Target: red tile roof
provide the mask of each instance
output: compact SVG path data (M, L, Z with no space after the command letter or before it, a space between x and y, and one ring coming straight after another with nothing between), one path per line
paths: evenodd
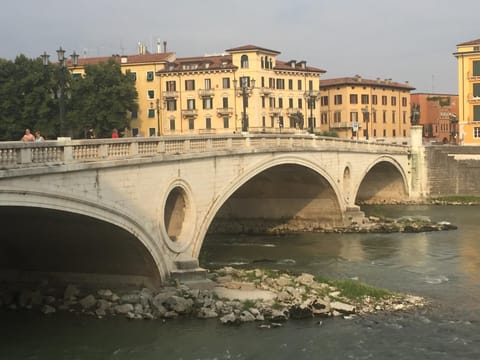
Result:
M480 45L480 39L475 39L477 40L474 40L462 43L457 45L458 46L463 46L476 45Z
M124 55L115 55L102 57L80 58L78 60L78 66L82 66L101 63L102 62L107 62L112 59L116 62L124 64L133 64L150 63L154 62L156 63L169 61L169 59L175 59L175 53L169 52L165 53L146 54ZM67 66L72 66L71 59L67 61ZM122 59L126 59L126 62L122 61Z
M232 55L212 55L210 56L191 57L183 58L178 58L171 62L168 62L164 70L159 70L158 73L181 72L208 70L231 69L237 69L237 67L232 64Z
M415 90L415 88L411 86L407 83L402 83L394 82L389 79L383 80L378 79L374 80L366 79L357 76L353 77L349 77L326 79L320 79L320 87L323 88L327 87L348 86L365 85L370 86L383 87L394 88L398 89L399 88L407 90Z
M274 54L280 54L280 52L257 46L253 45L246 45L238 47L225 50L228 52L232 52L251 51L258 50Z
M326 71L315 67L307 66L305 61L295 62L291 61L287 62L276 60L276 64L275 65L274 70L297 71L312 72L325 73Z

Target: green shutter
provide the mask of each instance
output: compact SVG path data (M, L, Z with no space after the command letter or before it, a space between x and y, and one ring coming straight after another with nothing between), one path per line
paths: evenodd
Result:
M480 76L480 61L473 61L473 76Z
M473 106L473 120L476 121L480 121L480 105L477 105Z

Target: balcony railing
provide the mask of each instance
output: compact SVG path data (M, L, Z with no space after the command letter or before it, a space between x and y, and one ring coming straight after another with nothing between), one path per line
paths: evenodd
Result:
M330 124L330 128L339 129L346 129L353 128L353 123L349 122L335 122Z
M172 98L178 98L179 94L179 92L177 91L165 91L164 93L163 91L163 96L165 99Z
M288 108L286 111L288 115L300 113L302 113L302 109L300 108Z
M276 116L280 115L283 109L283 108L274 107L270 107L269 110L270 115L272 116Z
M229 107L225 108L217 108L217 114L220 116L228 116L233 114L233 108Z
M270 95L273 91L273 89L266 87L261 87L259 90L260 94L265 95Z
M212 97L214 94L214 89L199 89L198 92L199 96L202 97Z
M196 109L182 109L182 117L197 117L198 115L198 110Z
M480 96L473 96L472 94L468 94L467 97L469 103L479 103L480 101Z

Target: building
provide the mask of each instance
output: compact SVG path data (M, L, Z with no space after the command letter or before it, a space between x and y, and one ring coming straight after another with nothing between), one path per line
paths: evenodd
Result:
M458 124L457 120L458 108L458 95L444 94L420 93L415 93L411 95L411 120L413 124L419 125L423 125L423 133L424 141L429 142L434 142L456 144L458 143Z
M390 79L382 80L378 79L374 80L365 79L358 75L354 77L348 77L321 80L320 95L321 110L320 117L320 131L325 132L336 132L341 138L355 138L369 140L373 139L380 140L401 140L410 136L410 91L415 90L407 83L400 83L394 82Z
M460 144L469 145L480 145L480 39L474 40L456 45L458 51L453 54L457 58L458 68L458 73L459 105L458 120Z
M113 58L121 64L122 71L135 78L138 95L139 112L131 115L131 129L127 135L142 136L185 134L215 134L241 132L278 132L313 131L317 126L319 113L318 100L320 75L326 72L315 67L307 66L306 61L282 61L276 58L281 52L251 45L229 49L222 54L180 58L165 49L163 53L114 56ZM75 73L82 73L84 65L108 61L111 57L80 59L77 67L71 70Z

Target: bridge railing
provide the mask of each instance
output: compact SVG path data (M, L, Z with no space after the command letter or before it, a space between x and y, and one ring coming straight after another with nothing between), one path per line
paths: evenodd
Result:
M77 162L93 162L142 157L152 157L162 155L173 155L228 151L248 152L261 150L268 151L292 151L306 149L314 149L320 151L340 151L396 153L405 153L409 152L409 147L404 145L381 143L307 135L279 134L264 134L248 135L234 134L227 136L223 135L197 136L183 136L83 140L72 140L65 138L54 141L34 142L29 143L21 142L0 142L0 169L6 169L46 165L65 164Z

